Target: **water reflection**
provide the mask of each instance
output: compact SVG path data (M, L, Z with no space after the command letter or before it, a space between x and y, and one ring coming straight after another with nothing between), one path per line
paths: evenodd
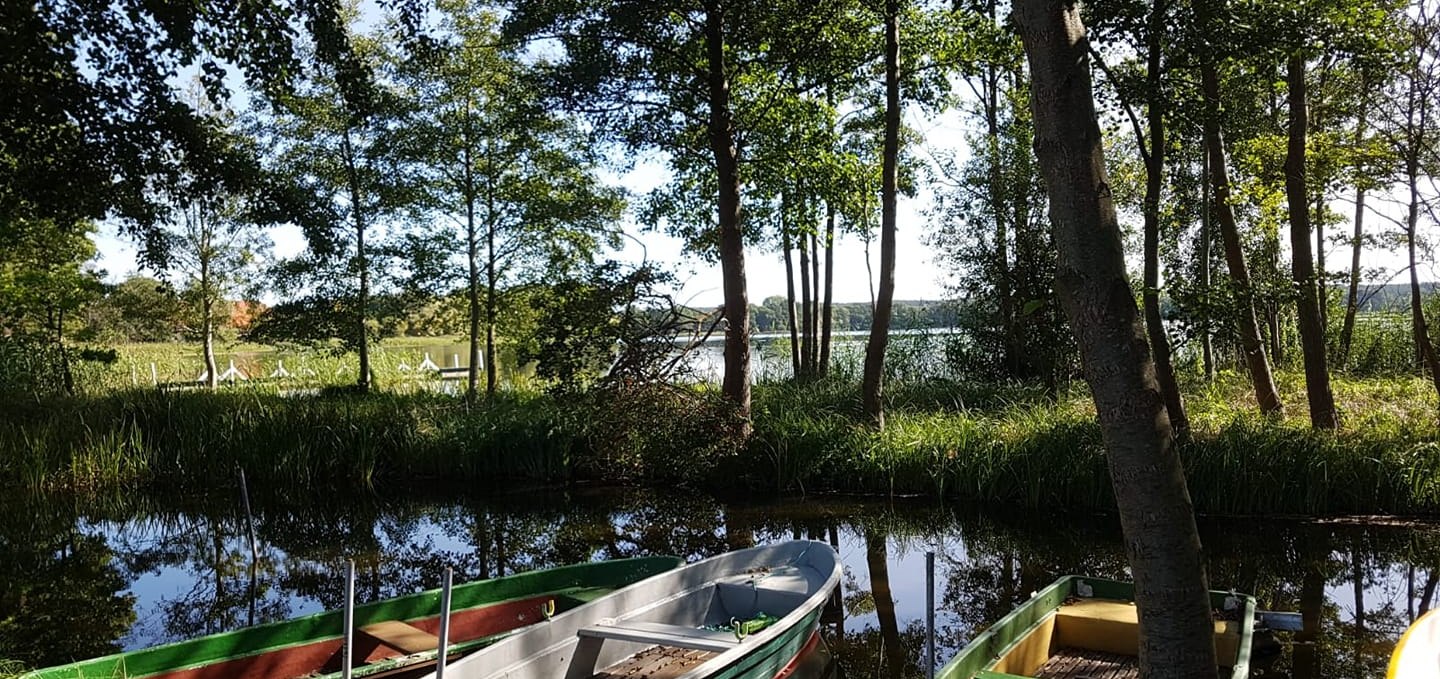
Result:
M838 677L923 677L924 553L937 552L937 659L943 663L971 637L1062 573L1126 577L1123 548L1114 518L1102 516L1018 517L921 504L841 501L727 502L702 495L649 492L430 501L269 503L255 507L256 544L252 552L244 517L231 503L195 503L175 498L131 498L73 503L0 505L0 657L40 666L277 620L341 606L340 559L356 559L358 599L363 602L438 586L442 567L453 566L462 579L491 577L580 561L652 554L675 554L694 559L755 544L805 536L835 544L847 570L823 622ZM1302 612L1306 630L1261 645L1273 661L1256 676L1382 677L1389 650L1406 625L1434 604L1440 553L1440 532L1431 527L1216 519L1201 522L1213 584L1255 593L1262 609Z

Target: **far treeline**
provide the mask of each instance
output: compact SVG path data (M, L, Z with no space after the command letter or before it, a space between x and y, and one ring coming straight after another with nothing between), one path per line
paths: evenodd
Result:
M1267 431L1306 441L1281 421L1301 410L1318 440L1340 441L1346 430L1344 373L1375 355L1393 355L1440 396L1440 359L1422 278L1430 278L1440 162L1440 8L1431 0L1009 0L617 0L597 2L412 0L356 5L335 0L160 4L139 0L8 3L0 14L0 68L9 105L0 108L0 317L5 369L26 386L28 402L78 393L71 364L104 354L75 347L68 334L99 293L93 236L101 219L121 226L151 272L185 290L215 387L214 326L224 299L280 299L253 321L258 338L338 342L354 351L354 393L375 391L371 351L383 299L432 300L460 291L470 367L467 406L500 399L495 358L507 312L535 318L530 354L542 383L588 394L612 414L570 420L633 425L585 432L586 445L626 447L665 420L621 411L658 384L661 404L698 403L707 391L674 383L675 352L723 336L724 358L718 398L675 410L707 449L745 451L781 405L752 407L751 300L745 265L761 255L784 261L789 286L778 311L798 384L823 384L835 361L834 244L845 237L865 242L874 297L852 422L858 432L902 431L912 420L886 408L897 391L887 360L896 323L897 231L921 232L952 280L964 349L946 356L969 381L1042 383L1053 399L1075 375L1085 377L1125 539L1143 627L1143 676L1213 676L1215 661L1200 545L1180 453L1195 434L1182 386L1243 374L1247 418L1205 435L1213 442ZM720 264L723 305L697 315L670 300L672 272L606 259L632 238L626 219L683 238L691 254ZM31 445L17 473L39 479L74 455L62 423L12 436ZM1409 288L1399 330L1361 314L1363 285L1395 282ZM641 195L601 180L639 158L665 167L665 181ZM948 114L963 119L968 150L937 150L925 137ZM266 241L273 226L299 229L307 247L276 262ZM929 195L925 224L901 224L899 198ZM759 451L774 461L810 434L803 428ZM324 395L283 405L308 418L329 407ZM858 457L863 436L842 434L836 445ZM1406 460L1434 454L1432 440L1401 452ZM1424 466L1377 470L1394 482ZM1293 363L1304 373L1298 384L1276 370ZM1427 493L1433 478L1394 485ZM423 433L401 427L398 447ZM936 465L959 453L936 447Z

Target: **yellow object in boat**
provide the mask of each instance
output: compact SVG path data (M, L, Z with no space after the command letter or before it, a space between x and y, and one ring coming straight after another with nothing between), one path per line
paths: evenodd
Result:
M1440 608L1428 612L1415 621L1407 630L1398 642L1392 655L1386 675L1387 679L1434 679L1440 676Z

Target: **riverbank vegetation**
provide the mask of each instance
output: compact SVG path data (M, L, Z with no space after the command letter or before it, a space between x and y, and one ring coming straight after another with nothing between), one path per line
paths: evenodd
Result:
M630 391L559 395L512 389L476 405L436 392L284 396L268 386L241 386L219 392L128 390L97 396L10 402L0 432L0 446L9 451L0 467L0 485L32 491L111 492L163 488L197 495L237 486L237 470L245 469L252 493L291 495L341 491L389 494L420 486L488 488L596 483L689 485L713 490L812 493L918 494L997 506L1108 511L1114 507L1095 410L1083 386L1073 384L1053 400L1041 386L969 384L946 380L897 381L889 394L891 421L882 432L864 425L855 381L841 374L812 384L766 383L756 386L753 436L745 443L734 437L724 400L707 387L648 386ZM1351 426L1338 433L1313 431L1300 422L1265 418L1247 407L1244 376L1225 372L1213 382L1188 381L1185 395L1193 413L1191 438L1180 446L1197 510L1221 514L1435 514L1440 512L1440 433L1433 418L1434 396L1420 378L1336 378L1337 401ZM1281 392L1301 397L1299 373L1278 373Z

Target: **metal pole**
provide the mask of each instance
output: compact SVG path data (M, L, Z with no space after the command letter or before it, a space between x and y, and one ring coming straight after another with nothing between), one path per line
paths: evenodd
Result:
M447 662L448 648L448 636L451 611L453 568L447 567L444 572L439 627L439 639L435 679L443 679Z
M344 619L344 640L342 656L342 679L352 679L353 669L354 636L355 578L355 565L352 558L347 561Z
M931 679L935 677L935 604L934 600L935 570L935 553L927 550L926 558L926 676Z

